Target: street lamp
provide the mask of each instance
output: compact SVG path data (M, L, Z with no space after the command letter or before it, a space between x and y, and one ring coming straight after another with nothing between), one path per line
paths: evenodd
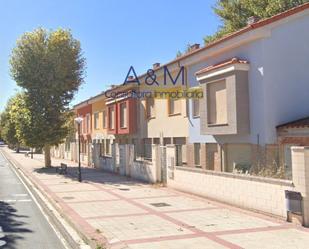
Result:
M80 147L80 130L81 124L83 120L83 118L82 117L78 117L74 119L78 126L78 181L80 182L82 181L81 172L81 163L80 156L81 152Z

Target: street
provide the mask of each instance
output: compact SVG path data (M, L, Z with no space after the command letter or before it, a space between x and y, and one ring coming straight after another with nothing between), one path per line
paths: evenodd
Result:
M62 159L52 158L54 167L64 163L68 164L68 173L64 175L56 173L55 168L48 169L44 168L44 154L35 154L33 159L4 147L0 149L6 157L13 161L28 178L35 182L39 189L49 196L49 200L60 207L62 216L71 221L73 225L87 240L95 249L107 245L111 248L150 249L214 249L225 248L238 249L242 248L249 249L292 249L296 248L303 249L308 248L309 240L308 229L278 219L238 208L175 190L145 183L90 167L82 167L82 180L80 184L77 179L77 163ZM30 248L21 246L16 248Z
M12 168L13 167L4 157L0 152L0 248L21 249L46 249L65 248L53 229L44 216L24 185L14 172Z

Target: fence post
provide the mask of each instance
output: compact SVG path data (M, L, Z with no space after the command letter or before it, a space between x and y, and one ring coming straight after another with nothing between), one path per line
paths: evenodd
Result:
M126 145L121 144L123 145L118 145L119 151L118 149L119 155L119 163L118 165L119 169L119 173L122 175L126 175L127 173L127 164L128 162L127 149Z
M159 148L157 144L152 144L152 164L155 169L154 174L155 172L154 178L154 182L158 182L161 178L161 170L160 159L158 154L159 152Z
M174 179L174 171L176 163L176 149L175 145L167 145L166 148L166 156L167 162L166 160L167 166L167 181L168 183L168 179Z
M111 147L112 149L112 164L113 164L112 166L113 172L118 173L119 165L119 153L118 142L117 144L115 140L114 141Z
M292 156L292 178L294 186L296 191L301 192L303 199L303 225L305 226L309 226L309 147L296 147L296 146L291 148Z

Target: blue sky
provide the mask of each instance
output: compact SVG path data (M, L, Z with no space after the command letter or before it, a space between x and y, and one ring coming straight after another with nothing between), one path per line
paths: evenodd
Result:
M184 50L187 43L198 43L203 44L203 36L216 32L219 22L212 9L216 0L177 0L172 1L160 0L153 1L149 0L55 0L0 0L0 111L2 110L8 98L14 94L18 89L14 81L10 78L9 67L9 57L12 49L15 45L16 39L26 31L30 31L38 27L43 27L49 29L55 29L59 27L71 29L75 38L80 39L84 55L87 60L87 73L84 84L80 89L72 103L76 103L97 94L112 84L122 83L131 65L133 65L138 74L143 73L156 62L166 63L174 58L178 50Z

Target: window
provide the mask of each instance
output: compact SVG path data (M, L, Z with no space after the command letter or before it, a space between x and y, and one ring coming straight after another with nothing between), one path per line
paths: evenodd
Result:
M142 144L140 140L138 139L133 139L134 151L134 160L141 160L143 156L142 150L142 146L141 146Z
M153 144L155 144L159 145L160 143L160 138L153 138Z
M182 145L176 144L175 143L176 153L176 166L182 166Z
M89 133L90 133L91 120L90 119L90 114L87 114L86 117L86 132Z
M170 144L171 144L171 138L166 137L164 138L163 139L163 144L164 146Z
M168 100L168 111L169 115L173 115L180 114L181 112L181 99L171 98L169 99Z
M209 170L221 169L220 154L219 147L217 143L206 143L206 169Z
M106 127L107 125L107 118L106 111L105 109L102 113L103 117L103 128L108 128Z
M194 163L196 167L199 167L200 165L200 155L201 147L199 143L194 143Z
M105 151L104 148L105 150L104 141L101 141L103 142L99 144L100 148L100 154L99 152L101 158L102 157L105 155Z
M94 129L99 129L99 113L94 113Z
M146 118L154 118L155 116L154 102L154 98L147 98L146 101Z
M69 140L67 139L65 142L65 150L66 152L70 152L70 150L71 144Z
M84 117L80 125L80 130L81 134L84 134L85 132L85 122Z
M227 124L227 98L226 85L225 81L221 81L217 82L208 84L208 101L207 105L208 111L208 123L211 124Z
M121 103L120 106L120 127L122 128L126 128L127 126L127 104L125 103Z
M81 152L82 154L86 154L86 149L87 145L86 142L81 142Z
M79 124L81 125L76 124L76 129L78 133L78 129L80 129L80 133L83 134L84 132L84 120L81 120L83 121Z
M144 159L151 160L152 158L152 145L151 138L145 138L143 142L144 144Z
M176 162L177 166L187 165L187 153L186 138L182 137L174 137L173 140L176 147Z
M200 131L201 135L246 135L250 133L249 94L249 79L248 72L250 68L249 62L245 61L241 62L237 62L237 60L233 59L234 62L228 66L219 67L210 71L206 70L196 74L198 80L203 92L203 98L199 98L200 104Z
M105 154L107 155L111 155L111 144L110 139L106 139Z
M109 115L108 113L109 117L109 129L114 129L115 127L115 110L114 106L110 106L112 107L109 107Z
M200 116L199 103L199 99L195 98L193 99L192 100L192 111L193 117L198 117Z
M83 142L79 142L81 143L77 145L80 146L80 152L82 155L83 151ZM78 149L79 149L79 148L78 147Z

